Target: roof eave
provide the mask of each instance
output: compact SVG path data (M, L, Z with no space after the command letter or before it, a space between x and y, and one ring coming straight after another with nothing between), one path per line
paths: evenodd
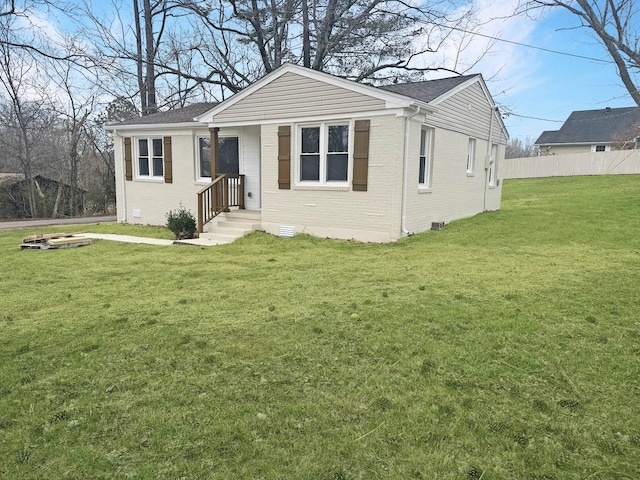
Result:
M598 144L601 145L608 145L612 143L610 140L605 141L593 140L594 141L574 142L548 142L534 143L533 146L574 146L578 145L581 146Z
M133 130L137 131L148 130L169 129L190 128L202 128L207 126L204 123L195 121L189 121L187 122L165 123L135 124L125 125L105 125L105 130L116 133L119 131Z

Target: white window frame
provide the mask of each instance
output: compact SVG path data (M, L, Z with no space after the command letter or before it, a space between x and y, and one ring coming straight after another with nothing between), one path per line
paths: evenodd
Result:
M490 159L488 173L488 184L491 188L496 185L496 164L498 156L498 144L492 144L491 147Z
M200 147L200 139L206 139L210 140L210 135L197 135L195 140L196 158L196 163L195 167L196 171L196 180L199 182L209 183L213 180L208 176L202 176L201 168ZM242 135L236 131L232 131L217 135L219 139L233 137L238 138L238 160L240 173L242 171L242 158L243 160L242 151ZM212 171L212 175L216 173Z
M430 189L432 186L433 160L435 128L426 125L422 125L420 134L419 155L418 183L420 188L425 189ZM421 179L421 165L424 159L424 167L423 176ZM425 133L423 138L423 132Z
M327 121L310 123L302 123L296 125L296 144L295 171L296 185L303 186L348 187L351 177L351 173L353 161L353 123L348 120ZM330 126L346 126L348 130L348 151L343 153L347 153L347 175L345 180L327 180L328 133ZM320 128L319 151L319 180L301 180L302 170L301 159L302 153L302 128Z
M211 177L202 175L201 162L201 157L200 142L202 139L210 141L210 135L198 135L196 138L196 153L197 151L196 160L196 177L197 181L211 183Z
M466 170L467 174L473 174L475 166L476 146L476 138L469 138L468 144L468 148L466 164Z
M156 180L160 180L164 179L165 160L164 155L164 137L151 136L149 137L134 137L135 164L136 178L150 180L148 179ZM162 149L161 162L162 168L159 173L155 171L154 164L154 158L157 158L153 154L153 140L159 140ZM147 166L149 173L147 174L142 174L140 167L141 156L140 141L144 140L147 140Z

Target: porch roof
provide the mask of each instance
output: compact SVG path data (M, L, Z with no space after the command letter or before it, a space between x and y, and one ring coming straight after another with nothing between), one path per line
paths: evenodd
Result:
M219 102L200 102L183 107L140 117L133 118L109 125L106 128L113 127L147 125L165 125L170 124L193 123L195 118L216 106Z

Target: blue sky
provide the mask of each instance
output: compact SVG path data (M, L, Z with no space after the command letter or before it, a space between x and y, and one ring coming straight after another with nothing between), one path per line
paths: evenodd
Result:
M528 136L533 142L545 130L557 130L572 111L631 106L635 105L619 79L616 68L608 56L606 51L590 33L587 28L575 28L578 24L575 17L563 9L554 9L538 20L523 18L504 20L497 31L495 26L487 29L487 33L512 41L576 55L601 59L604 63L573 56L558 54L501 42L495 44L490 55L479 63L473 71L484 74L494 99L504 110L515 113L503 119L511 136L525 140ZM489 2L483 15L490 17L495 14L495 5L504 5L511 2ZM535 119L557 120L544 121Z

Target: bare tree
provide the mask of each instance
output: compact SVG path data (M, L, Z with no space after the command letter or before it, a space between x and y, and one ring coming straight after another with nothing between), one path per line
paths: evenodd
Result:
M240 75L237 68L229 70L235 75L224 77L231 83L224 86L234 91L287 62L298 63L310 68L359 81L368 80L393 79L429 70L441 69L442 65L424 64L424 54L435 52L449 35L452 27L470 28L471 9L452 8L452 3L437 1L422 4L407 3L400 0L319 0L312 2L305 0L218 0L214 7L210 1L184 0L183 6L191 9L199 16L209 33L210 41L201 43L200 48L224 58L227 52L219 49L218 45L243 45L249 47L249 55L253 55L252 69L245 70L246 75Z
M1 33L0 44L27 52L35 58L71 62L81 65L87 61L87 56L79 46L61 51L55 39L50 37L44 32L39 32L40 26L32 21L38 18L37 11L45 18L54 14L72 18L74 9L73 5L64 0L24 0L17 5L15 0L5 2L5 9L0 9L0 19L4 19L0 24ZM18 18L22 22L15 22Z
M529 136L523 141L519 138L514 138L510 139L506 147L505 158L516 158L531 157L538 156L538 147L534 145L533 141Z
M640 93L638 89L638 83L634 76L640 68L640 52L639 48L640 36L637 29L640 18L639 4L634 0L575 0L571 1L551 0L532 0L525 3L525 9L557 7L562 8L572 13L579 21L581 26L590 30L605 48L617 67L620 79L636 104L640 107Z
M180 18L181 0L131 0L130 8L121 0L112 0L111 10L115 17L100 17L89 0L85 0L84 11L87 22L83 29L83 33L94 50L93 57L96 65L100 66L103 75L121 80L120 84L125 87L124 91L114 91L112 83L107 87L104 81L101 86L116 97L131 96L131 80L135 79L140 100L140 110L143 116L158 111L157 81L159 77L168 73L158 67L165 63L158 58L165 54L165 38L169 30L171 20Z
M44 103L40 100L34 79L38 77L37 66L24 50L12 46L11 26L15 20L9 16L1 18L0 65L0 83L8 100L9 109L5 113L4 123L10 134L5 139L8 149L17 161L25 178L28 189L27 193L29 213L33 218L37 216L36 190L34 184L35 172L34 145L39 139L35 132L39 121L46 116L41 113L44 108Z
M78 214L82 205L80 201L80 170L82 161L88 156L91 146L87 132L90 119L96 109L96 95L79 70L71 63L58 63L51 64L49 71L56 85L55 94L50 100L58 115L59 121L58 129L64 133L62 149L64 153L60 163L67 167L66 177L71 188L67 196L69 203L67 210L72 217Z

